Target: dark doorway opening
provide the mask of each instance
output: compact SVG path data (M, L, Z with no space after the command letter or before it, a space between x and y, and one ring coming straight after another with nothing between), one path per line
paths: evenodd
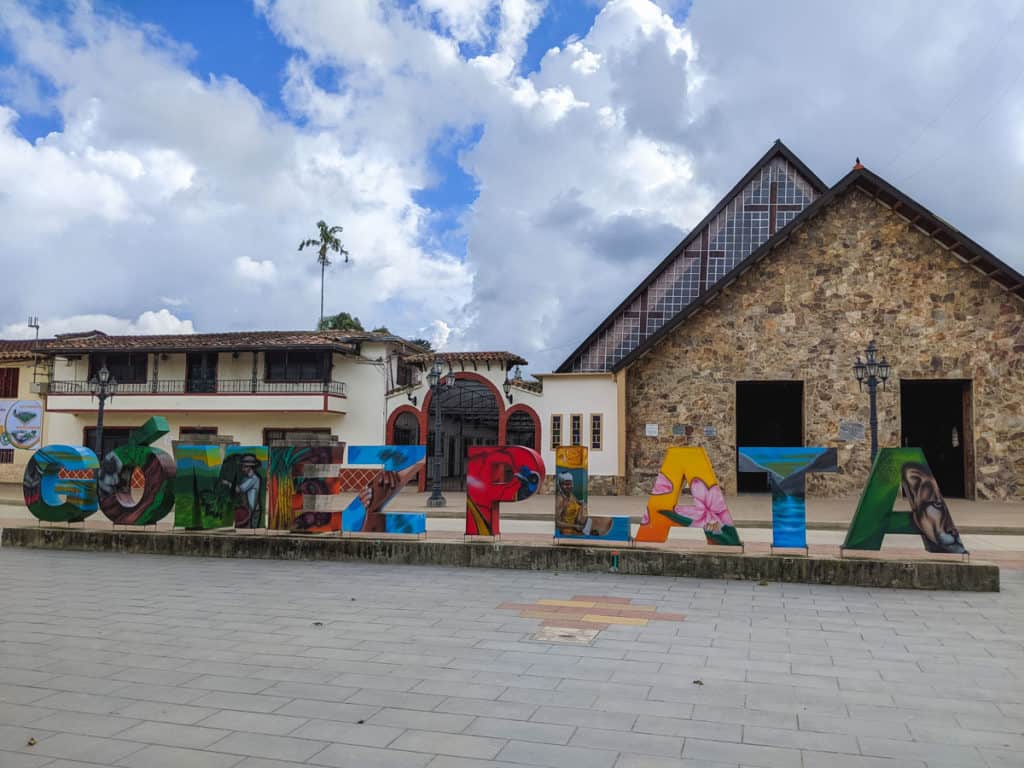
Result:
M213 393L217 391L217 367L218 357L217 353L186 353L186 392L193 393Z
M101 450L98 457L101 461L109 452L129 443L130 434L135 431L136 427L104 427ZM84 445L95 452L96 427L85 427L84 432Z
M506 445L519 445L533 449L536 449L535 441L536 427L533 417L527 412L520 410L510 414L507 421L506 430Z
M467 449L473 446L498 445L499 405L493 389L478 381L458 378L453 386L442 390L439 398L431 398L428 416L427 455L427 487L429 488L434 476L435 431L435 415L436 401L440 401L442 421L440 445L443 451L441 471L442 490L464 490Z
M967 468L972 459L972 443L965 431L970 404L971 384L970 380L900 380L901 413L901 444L905 447L920 447L944 497L963 498L969 495Z
M419 435L419 422L416 416L408 412L404 412L399 414L395 421L393 432L392 444L397 445L416 445L420 444Z
M803 446L803 381L742 381L736 383L736 446ZM766 473L738 472L738 455L737 451L737 492L770 492Z

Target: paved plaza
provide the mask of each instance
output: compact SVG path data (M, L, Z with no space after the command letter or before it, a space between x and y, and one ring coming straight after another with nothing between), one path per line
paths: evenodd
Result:
M224 560L0 549L0 767L5 768L282 768L303 765L361 768L508 768L528 766L598 768L933 766L1021 767L1024 753L1024 573L1004 570L1001 594L915 592L788 584L312 562Z

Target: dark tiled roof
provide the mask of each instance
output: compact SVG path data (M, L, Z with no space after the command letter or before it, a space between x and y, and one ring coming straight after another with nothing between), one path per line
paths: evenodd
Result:
M850 172L747 257L715 284L615 365L611 370L616 371L626 368L709 303L734 282L739 276L781 245L798 229L825 210L840 196L853 189L857 189L889 208L915 228L935 241L961 261L989 277L1008 293L1024 301L1024 276L983 247L901 191L858 163Z
M38 342L35 340L0 340L0 361L10 361L29 360L33 358L33 350L42 340Z
M528 361L513 353L505 351L475 351L473 352L434 352L420 353L404 357L405 361L414 364L424 364L428 365L436 359L444 363L481 363L498 362L508 365L527 365Z
M329 349L344 352L354 352L356 342L375 341L406 343L403 339L388 333L325 331L257 331L164 335L116 336L93 332L59 335L55 339L33 345L38 352L53 354L74 354L98 351L183 352L209 350L238 351L295 348L310 348Z

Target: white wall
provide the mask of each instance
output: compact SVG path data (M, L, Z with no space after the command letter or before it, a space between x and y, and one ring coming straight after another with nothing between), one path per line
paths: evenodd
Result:
M589 450L589 474L594 475L623 475L619 462L618 397L619 386L615 374L607 373L568 374L541 374L537 376L543 380L543 395L539 411L542 421L542 439L545 464L549 473L555 470L555 453L551 446L551 416L557 414L562 416L562 445L571 445L571 414L579 414L583 417L581 441L583 445L590 447L591 414L601 414L603 422L603 442L601 450Z

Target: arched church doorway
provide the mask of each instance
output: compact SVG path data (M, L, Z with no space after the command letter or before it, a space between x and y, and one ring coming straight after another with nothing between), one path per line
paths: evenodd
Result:
M480 381L469 378L457 378L453 386L444 389L437 398L431 397L428 410L427 461L427 488L431 487L434 472L436 404L439 400L441 409L441 439L442 455L441 478L443 490L464 490L467 449L474 446L498 445L499 429L501 410L494 388Z

